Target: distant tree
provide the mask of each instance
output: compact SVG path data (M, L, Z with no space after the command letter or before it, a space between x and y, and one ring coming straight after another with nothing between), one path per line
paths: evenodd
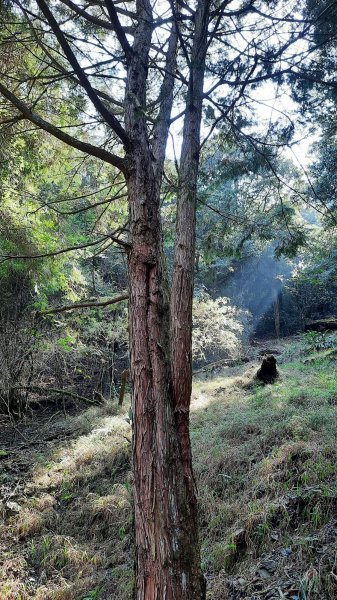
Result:
M294 256L297 250L305 243L306 231L305 221L301 216L301 210L305 205L305 182L300 170L290 161L284 158L279 147L262 151L251 146L243 136L232 137L228 131L218 135L208 146L203 155L200 169L198 199L198 249L208 268L215 256L238 258L245 252L246 243L251 242L261 249L272 243L276 257L283 255Z
M337 41L336 36L337 12L332 3L327 0L318 3L313 0L306 0L304 13L308 19L314 17L313 40L317 50L303 66L303 77L296 79L292 79L292 92L299 108L299 120L303 123L310 122L310 126L307 130L309 134L315 134L316 141L311 147L311 163L306 171L308 203L316 209L325 225L335 227L337 223L336 183L337 111L337 61L336 57ZM319 14L319 19L314 18Z

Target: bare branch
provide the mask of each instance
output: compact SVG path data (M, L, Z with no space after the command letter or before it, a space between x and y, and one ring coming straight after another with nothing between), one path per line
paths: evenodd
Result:
M46 310L39 313L44 316L46 315L59 313L78 309L87 308L93 308L104 307L121 302L128 299L129 295L125 293L118 296L111 298L107 300L97 301L89 301L85 302L77 303L70 305L58 307L51 309Z
M57 388L40 386L32 385L28 385L26 386L12 386L9 390L20 390L20 389L34 392L39 393L47 394L49 392L62 395L68 396L78 401L83 402L87 404L94 405L103 404L103 399L99 398L92 400L88 398L74 393L68 390L61 388L62 389Z

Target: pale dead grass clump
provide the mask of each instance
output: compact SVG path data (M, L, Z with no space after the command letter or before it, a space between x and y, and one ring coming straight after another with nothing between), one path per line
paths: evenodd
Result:
M95 579L87 577L75 582L70 583L65 580L59 585L52 584L41 586L36 590L36 600L72 600L81 598L81 600L91 591L95 592Z
M34 539L29 546L29 552L28 563L31 570L33 568L40 588L46 587L54 592L54 588L61 588L63 591L68 590L70 584L75 584L79 587L83 586L83 581L93 581L97 575L97 571L103 566L103 557L98 554L94 554L90 544L79 544L73 537L57 534L50 534ZM44 582L48 581L48 585Z
M35 499L34 497L33 501L34 505L36 509L36 510L41 511L45 511L43 510L54 508L57 502L55 497L50 494L44 493L46 494L43 494L39 497Z
M3 562L0 567L0 600L16 600L20 599L25 600L30 597L29 594L29 587L24 582L26 578L27 570L27 562L23 556L16 557L7 551L7 559L4 555L0 556Z
M27 537L38 534L43 530L44 522L45 522L44 515L34 510L30 509L25 509L20 512L19 516L13 519L18 537L20 539L24 539Z
M235 378L235 385L240 388L244 390L249 390L253 388L257 384L256 375L257 371L260 366L260 363L255 363L249 366L247 370L245 370L243 374Z
M126 487L120 484L114 484L112 487L112 494L106 496L98 497L93 495L93 499L90 503L92 512L92 521L100 517L105 524L114 523L125 523L125 519L130 515L131 509L131 500L130 493Z
M27 600L33 597L29 594L29 590L25 584L20 582L17 578L13 579L9 579L5 582L0 582L0 600Z
M88 493L85 497L78 498L73 501L69 507L68 512L67 530L75 534L79 524L84 528L92 540L96 542L105 542L99 546L101 554L108 555L113 551L115 552L117 561L110 559L114 564L118 564L118 559L125 554L126 549L131 533L132 514L131 495L130 490L128 485L116 483L110 485L111 494L105 495L100 495L94 492Z
M288 440L282 444L269 456L262 460L257 470L258 475L262 477L266 477L269 481L277 476L278 473L282 470L287 471L289 466L293 464L295 460L305 459L318 453L319 449L316 442L306 442L302 440Z
M51 529L55 523L58 517L57 511L55 509L56 501L55 497L49 494L42 494L39 498L34 497L27 502L25 508L22 509L16 517L12 517L11 521L13 522L14 527L19 539L24 539L41 533L45 530Z

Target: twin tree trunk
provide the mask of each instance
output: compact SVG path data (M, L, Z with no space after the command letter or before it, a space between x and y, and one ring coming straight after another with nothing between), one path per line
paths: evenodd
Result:
M68 37L58 23L47 0L35 0L43 16L42 27L36 30L36 40L52 34L62 51L60 64L46 51L48 66L55 64L56 74L69 74L71 82L82 86L97 112L124 146L125 158L72 136L45 119L0 82L0 92L19 112L21 116L70 146L113 165L125 174L128 190L130 221L129 288L130 367L133 386L133 448L136 549L136 600L204 600L205 587L200 565L197 505L189 433L189 411L192 380L191 367L192 302L195 255L195 226L196 198L205 61L208 45L216 34L221 35L221 18L229 2L213 2L215 10L210 16L210 0L197 0L193 3L169 0L172 13L172 29L168 40L157 40L154 51L150 57L153 34L160 19L153 19L154 0L135 0L135 13L132 19L132 46L129 40L129 30L120 23L114 0L98 1L104 20L87 11L92 3L81 9L76 2L62 1L79 17L114 32L123 56L119 64L127 69L123 125L108 106L111 100L90 84L90 78L76 57ZM180 83L188 83L184 116L184 126L177 195L176 235L171 295L167 282L161 230L160 195L167 139L169 130L176 76ZM147 99L147 89L152 87L155 95L159 78L148 70L162 53L166 56L164 69L160 64L156 72L162 75L159 97ZM240 92L240 97L257 64L258 55L255 51L254 65ZM153 106L158 111L155 122L146 116ZM35 10L26 14L34 28ZM162 25L169 26L164 6ZM176 66L178 45L180 52L179 70ZM63 68L63 59L67 59L68 69ZM208 31L211 19L214 27ZM179 14L180 6L185 14Z
M192 471L190 459L189 438L185 439L183 445L179 437L179 414L175 409L171 371L168 298L163 261L160 225L157 217L159 204L155 194L151 197L151 189L155 188L146 177L146 207L140 203L139 187L131 203L132 222L132 249L129 259L129 280L130 290L129 313L130 341L130 359L133 387L133 448L136 545L136 600L182 600L193 599L200 600L204 597L200 561L197 522L197 509L193 483L190 479ZM151 211L152 227L144 231L140 225L139 211ZM130 180L130 200L132 186ZM186 466L186 457L190 460Z
M143 59L148 55L151 41L150 5L143 0L143 13L133 47L133 55L129 62L126 96L126 130L132 142L128 150L128 172L127 179L130 213L129 304L130 366L133 388L133 447L136 559L136 600L204 600L205 584L200 565L197 504L189 435L189 411L192 376L191 348L193 281L194 272L196 187L199 160L200 128L205 58L207 43L208 1L200 1L195 22L195 36L190 68L190 82L187 99L179 182L174 270L170 299L164 258L160 214L160 191L174 80L167 75L162 86L162 112L159 116L153 146L149 143L145 118L139 108L146 105L147 62ZM167 73L174 67L176 36L173 30L170 38L171 60Z

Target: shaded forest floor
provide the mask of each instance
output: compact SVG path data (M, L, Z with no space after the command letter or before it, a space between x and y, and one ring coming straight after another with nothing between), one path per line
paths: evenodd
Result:
M200 374L195 378L191 422L191 436L199 494L203 568L208 582L208 600L328 600L337 598L337 447L337 357L334 349L311 353L299 337L278 344L271 342L252 348L250 362L241 366L224 368L214 374ZM131 429L126 420L127 402L124 410L93 408L65 413L59 409L39 411L21 423L2 426L0 441L0 599L23 600L27 598L69 600L130 600L132 596L133 551L130 452ZM259 361L258 354L266 348L278 352L280 378L273 386L255 386L254 377Z

